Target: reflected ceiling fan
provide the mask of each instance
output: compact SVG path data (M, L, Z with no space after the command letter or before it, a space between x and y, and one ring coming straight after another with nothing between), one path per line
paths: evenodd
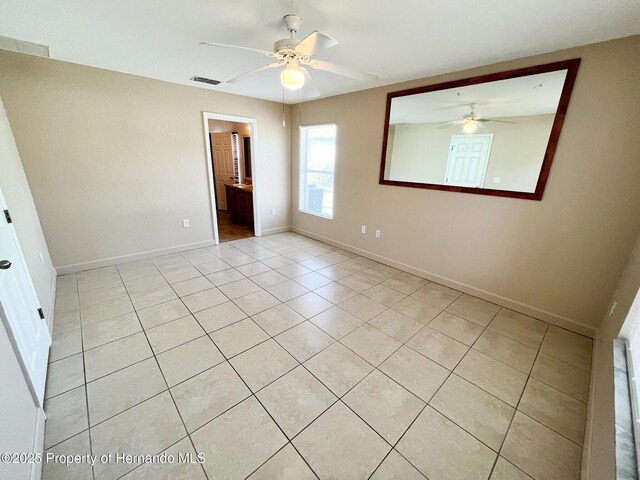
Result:
M470 134L476 132L478 128L484 128L484 123L489 122L512 124L516 124L517 122L486 118L482 118L479 114L475 113L476 104L472 102L469 106L471 110L469 114L464 115L462 119L439 124L438 128L445 128L453 126L461 126L464 133Z
M338 43L335 39L316 30L299 42L295 37L296 33L299 29L302 21L300 17L294 14L288 14L283 17L283 21L290 34L290 38L275 41L273 52L269 51L247 47L209 42L200 42L201 45L240 49L259 53L275 59L276 61L267 65L256 68L227 80L227 83L236 83L248 77L271 69L284 68L280 76L282 86L292 91L300 89L306 84L308 87L306 92L311 98L321 95L305 67L328 72L361 81L372 80L377 80L377 75L361 71L354 68L312 58L318 50L329 48Z

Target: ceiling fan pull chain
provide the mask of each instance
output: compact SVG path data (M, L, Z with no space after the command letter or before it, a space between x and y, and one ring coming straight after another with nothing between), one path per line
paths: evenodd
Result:
M282 88L282 123L283 129L286 125L285 118L285 105L284 98L285 94L284 89L284 85Z

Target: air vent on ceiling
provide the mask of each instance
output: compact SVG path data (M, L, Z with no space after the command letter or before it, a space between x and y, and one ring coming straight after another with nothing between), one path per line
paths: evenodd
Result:
M49 46L20 40L8 37L0 36L0 49L18 52L38 56L49 57Z
M190 78L192 81L210 84L213 85L217 85L221 83L220 81L203 77L198 76L194 76Z

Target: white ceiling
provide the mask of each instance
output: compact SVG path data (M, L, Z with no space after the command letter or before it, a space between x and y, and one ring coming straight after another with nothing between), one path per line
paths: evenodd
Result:
M269 58L254 53L200 46L199 41L210 41L271 50L274 41L288 35L280 20L285 13L296 13L304 18L299 38L317 29L337 39L340 44L319 54L317 58L353 66L379 75L379 81L365 83L314 70L312 74L323 96L327 96L496 62L640 33L640 10L637 0L464 0L450 1L428 0L223 0L1 0L0 5L0 35L48 45L52 58L184 84L195 84L188 79L197 75L223 80L269 62ZM201 87L277 101L283 100L277 71L269 71L240 83ZM298 93L287 92L286 103L298 102Z
M484 118L499 118L551 114L556 112L567 70L551 72L449 89L393 98L390 115L390 124L445 122L462 119L463 115L470 114L470 104L476 104L475 114Z

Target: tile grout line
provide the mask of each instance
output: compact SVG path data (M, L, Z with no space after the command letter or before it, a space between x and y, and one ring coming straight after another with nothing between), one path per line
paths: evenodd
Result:
M87 413L87 428L89 443L89 450L91 455L93 455L93 440L91 434L91 418L89 406L89 401L88 386L86 368L86 363L84 353L84 342L82 316L82 311L79 306L80 329L80 333L82 354L84 381L85 405ZM95 473L94 466L91 466L91 474L93 479L95 480ZM76 286L78 286L78 279L76 274ZM78 289L78 298L80 293Z
M93 441L91 433L91 419L89 405L89 401L88 386L86 370L86 363L84 353L84 342L82 316L82 311L79 307L80 327L80 331L82 350L82 355L84 375L84 379L85 401L87 412L87 427L89 442L89 449L91 454L93 455ZM91 474L93 479L95 480L95 471L94 466L91 466ZM76 276L76 282L78 282L77 274ZM78 290L78 297L80 292Z

